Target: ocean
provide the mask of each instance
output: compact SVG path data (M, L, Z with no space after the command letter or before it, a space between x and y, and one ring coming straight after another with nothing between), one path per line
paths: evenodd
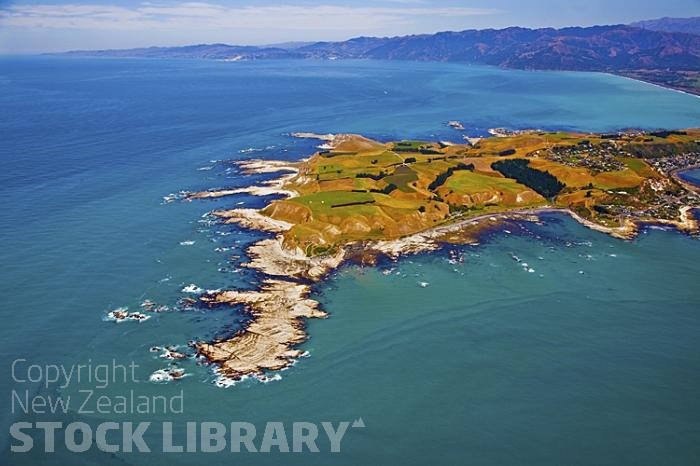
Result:
M372 267L344 266L314 290L331 318L308 321L309 341L302 346L310 355L269 383L246 381L229 388L216 387L211 369L189 360L181 364L190 376L170 384L151 384L148 376L168 363L149 350L154 345L180 345L235 332L246 319L237 308L164 312L143 323L107 323L107 311L123 306L135 311L146 298L174 309L190 284L206 289L254 287L259 277L238 267L246 247L263 235L214 223L206 213L225 206L261 207L266 200L247 196L200 202L164 202L164 197L180 191L242 186L266 177L242 177L229 161L259 157L295 160L313 153L317 141L289 138L289 132L355 132L383 140L410 138L459 141L462 134L446 126L447 120L461 120L470 135L478 136L495 127L598 131L700 127L700 100L692 96L605 74L514 71L456 64L367 61L288 61L230 62L171 60L8 57L0 59L0 194L1 293L0 368L0 456L3 464L139 465L182 464L385 464L692 465L700 463L700 292L700 241L671 230L648 227L635 241L621 241L589 230L562 215L545 215L540 223L512 223L485 234L478 246L453 247ZM232 453L163 453L163 422L172 422L175 444L185 445L187 422L248 422L256 427L258 449L267 423L282 422L290 441L294 421L319 425L318 453ZM33 450L12 454L10 427L15 422L83 422L93 427L106 422L152 422L143 437L152 452L103 452L94 445L86 453L69 452L59 430L54 453L47 453L43 432L32 429ZM99 395L111 400L131 396L183 396L182 412L100 413L93 408ZM21 406L27 397L71 399L68 411L45 415ZM349 427L337 453L320 425L361 420L365 427ZM82 377L47 384L48 367L86 366ZM127 381L116 375L102 388L92 367L134 366ZM536 271L528 274L511 256L515 254ZM451 250L465 257L464 263L449 263ZM107 436L115 445L122 434L114 429ZM699 170L684 175L699 183ZM91 389L95 396L80 410Z

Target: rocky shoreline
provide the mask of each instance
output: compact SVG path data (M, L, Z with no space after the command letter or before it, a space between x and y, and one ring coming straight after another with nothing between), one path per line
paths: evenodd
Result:
M200 342L196 344L196 350L210 362L218 365L219 374L232 379L238 379L250 375L261 375L266 371L278 370L289 366L303 354L296 347L307 339L304 322L309 318L323 318L328 315L321 310L318 302L309 298L311 291L310 282L320 281L328 272L337 268L346 257L343 249L333 256L309 257L300 249L291 250L284 247L282 233L290 229L292 224L268 217L253 209L233 209L212 212L224 222L254 230L275 233L276 237L261 240L248 247L246 252L251 261L242 265L257 271L266 277L256 291L219 291L202 295L199 299L204 306L233 305L243 305L245 310L252 318L247 327L230 338L212 342ZM282 171L293 171L292 175L288 174L267 182L264 188L256 187L189 194L189 200L228 196L244 192L255 195L277 194L287 197L296 196L296 192L285 189L286 182L298 173L296 167L284 162L255 160L237 163L249 174L270 173Z
M239 194L248 194L257 196L282 195L288 197L295 197L298 193L283 188L290 180L298 175L299 171L298 166L303 160L297 163L290 163L282 161L267 161L255 159L254 160L242 161L237 163L243 174L251 175L254 174L266 174L282 172L289 172L286 174L274 179L262 182L262 185L256 185L240 188L215 190L192 193L187 193L184 197L185 200L209 199L224 197Z
M217 365L220 375L233 379L239 379L246 376L263 376L265 372L283 369L293 364L303 353L297 347L308 338L305 328L305 319L328 317L317 302L310 298L312 284L318 282L350 258L358 258L363 263L373 263L380 255L395 259L402 256L436 250L445 244L477 243L479 235L484 229L498 225L507 220L537 220L538 214L552 212L565 213L587 227L626 240L632 239L638 234L640 223L656 223L670 225L689 233L698 231L698 221L693 216L691 206L681 209L680 221L662 220L645 222L626 219L620 227L607 227L585 219L568 209L546 207L481 215L463 220L451 219L449 223L398 239L381 241L368 241L361 244L347 244L340 247L333 254L310 257L299 248L285 248L283 234L295 225L271 218L254 209L236 209L212 212L225 223L236 224L249 229L273 233L274 237L261 240L249 246L246 252L250 260L244 266L255 270L265 277L257 290L251 291L229 290L203 294L199 299L203 306L242 305L251 318L247 326L232 337L216 341L196 343L196 350L208 361ZM299 165L279 161L251 160L237 163L246 173L255 174L288 171L292 172L267 182L262 186L188 194L187 199L202 199L246 193L256 195L276 194L292 198L298 194L289 188L287 182L299 173Z

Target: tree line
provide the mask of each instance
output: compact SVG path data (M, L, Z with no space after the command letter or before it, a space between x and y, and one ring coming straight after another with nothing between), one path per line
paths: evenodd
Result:
M492 168L498 171L506 177L513 179L522 184L530 188L539 194L546 198L553 198L562 191L566 186L550 173L534 169L529 166L529 161L525 159L510 159L496 162L492 164Z

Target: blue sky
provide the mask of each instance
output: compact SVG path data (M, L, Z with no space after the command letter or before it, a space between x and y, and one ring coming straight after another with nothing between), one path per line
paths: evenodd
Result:
M341 40L360 35L387 36L478 28L515 26L536 27L627 23L632 21L667 16L679 17L700 16L700 0L637 0L633 1L597 0L562 1L558 0L374 0L319 0L209 0L174 2L161 1L67 0L0 1L0 54L57 51L76 49L121 48L156 45L181 45L197 43L264 44L291 41Z

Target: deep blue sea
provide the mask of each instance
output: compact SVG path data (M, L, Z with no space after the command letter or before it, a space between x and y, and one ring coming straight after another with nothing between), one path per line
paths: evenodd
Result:
M540 223L514 223L485 235L480 245L452 249L465 255L464 264L449 264L450 249L372 268L343 267L315 291L331 318L308 322L310 355L271 383L247 382L226 389L215 387L211 370L188 360L181 365L191 376L167 385L149 383L148 376L168 364L148 349L154 345L179 345L235 331L243 319L238 308L160 313L142 324L105 322L107 311L124 305L135 311L146 298L174 308L190 283L206 289L255 287L257 277L236 267L246 246L262 235L212 223L206 213L225 206L261 207L265 200L245 196L209 202L163 202L163 197L179 191L248 185L256 179L241 176L228 161L256 157L296 159L312 154L316 141L289 138L290 131L356 132L380 139L421 138L459 141L462 134L446 126L448 120L461 120L470 135L482 135L491 127L609 131L628 128L700 127L699 98L604 74L514 71L452 64L367 61L276 61L240 62L43 58L0 58L0 245L2 249L0 275L0 464L22 465L307 464L458 465L700 465L700 241L670 230L649 228L635 241L625 242L588 230L562 215L545 216ZM185 445L185 422L248 422L256 426L258 448L267 422L282 422L291 437L292 422L350 422L362 418L365 428L349 428L335 454L322 430L317 441L321 453L239 453L163 453L163 422L173 422L175 444ZM59 429L54 453L46 453L43 432L33 429L34 448L26 453L10 453L10 425L16 422L83 422L94 427L104 422L152 422L144 436L151 453L103 452L94 445L85 453L69 452ZM89 390L95 393L83 411L94 410L96 397L183 395L183 413L107 414L79 412ZM134 365L133 379L110 378L107 388L85 377L57 383L31 382L46 365L95 367L102 364ZM71 398L67 414L24 413L15 395ZM511 255L524 259L536 272L527 274ZM107 435L116 445L120 430ZM700 181L698 170L685 176Z

